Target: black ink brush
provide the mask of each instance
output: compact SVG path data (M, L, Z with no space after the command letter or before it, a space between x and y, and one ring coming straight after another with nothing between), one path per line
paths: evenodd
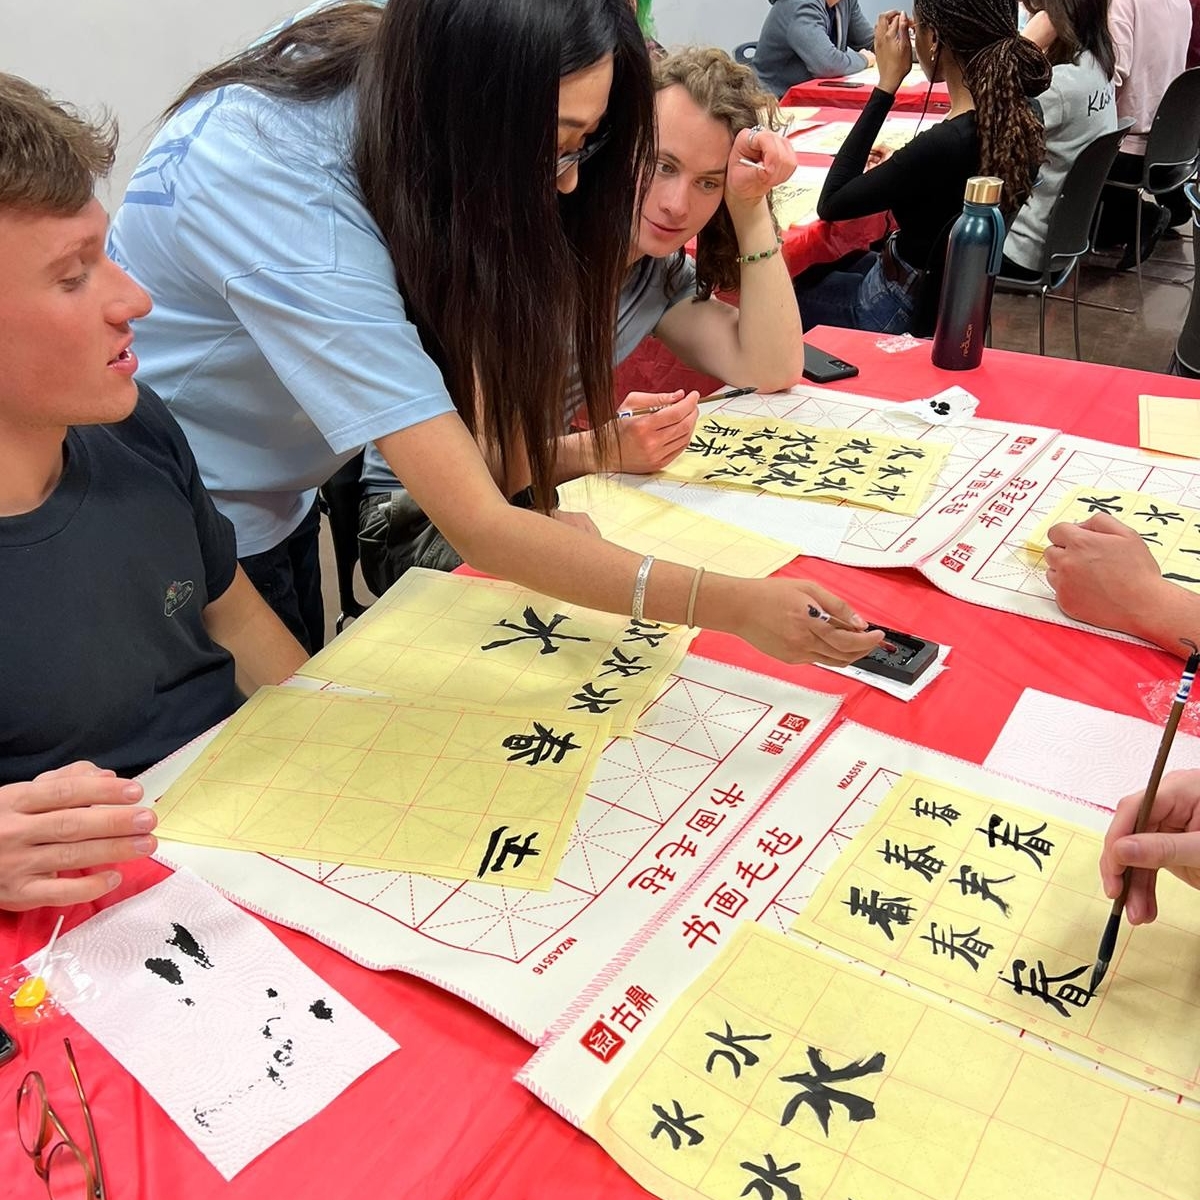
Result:
M1178 688L1159 746L1147 786L1138 811L1132 834L1142 833L1149 819L1178 725L1186 705L1197 670L1200 666L1200 650L1193 641L1181 639L1193 649L1185 664ZM1105 977L1115 950L1116 942L1132 878L1132 868L1127 867L1123 873L1122 887L1118 896L1114 901L1099 947L1089 989L1093 994Z

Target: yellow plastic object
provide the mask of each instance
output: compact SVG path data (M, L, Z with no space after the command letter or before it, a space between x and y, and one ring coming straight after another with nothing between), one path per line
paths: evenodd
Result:
M33 1009L39 1006L46 997L47 989L44 979L40 975L31 977L22 983L15 994L13 1000L14 1007L24 1009Z

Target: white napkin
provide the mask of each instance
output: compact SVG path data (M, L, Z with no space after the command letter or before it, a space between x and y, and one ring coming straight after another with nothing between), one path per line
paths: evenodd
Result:
M343 999L262 925L189 872L179 871L159 884L96 915L59 939L48 979L57 999L144 1087L227 1180L273 1144L325 1107L360 1075L399 1048L396 1042Z

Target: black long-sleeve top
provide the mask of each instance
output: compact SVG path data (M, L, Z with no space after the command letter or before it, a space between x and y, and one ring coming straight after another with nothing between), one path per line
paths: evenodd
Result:
M895 100L891 94L876 87L835 158L825 182L816 211L825 220L846 220L891 210L898 227L895 249L901 258L915 269L924 269L945 228L962 210L966 180L979 172L979 147L973 110L931 127L870 171L864 171L870 151Z

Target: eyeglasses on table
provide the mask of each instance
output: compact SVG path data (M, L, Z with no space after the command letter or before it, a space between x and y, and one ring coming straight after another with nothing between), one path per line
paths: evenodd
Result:
M107 1200L94 1124L69 1039L63 1041L71 1074L74 1081L87 1130L90 1153L78 1144L49 1101L43 1077L38 1071L29 1071L17 1091L17 1121L19 1138L38 1175L45 1183L52 1200Z

